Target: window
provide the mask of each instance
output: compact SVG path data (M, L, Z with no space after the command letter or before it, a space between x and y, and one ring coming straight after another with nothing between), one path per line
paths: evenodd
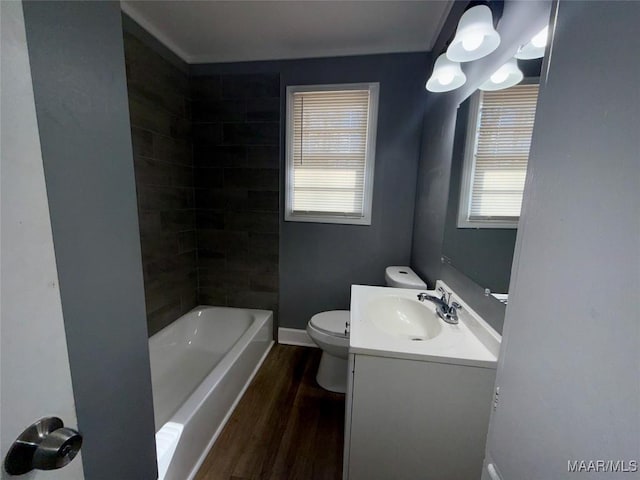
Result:
M373 83L319 86L295 86L287 88L287 144L286 199L285 220L292 221L370 225L373 181L376 129L379 84Z
M520 213L538 93L538 84L522 84L500 91L479 91L472 97L467 135L458 220L458 228L517 228Z

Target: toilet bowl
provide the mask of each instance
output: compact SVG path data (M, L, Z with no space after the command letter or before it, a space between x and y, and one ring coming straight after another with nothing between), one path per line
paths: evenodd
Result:
M312 317L307 326L307 332L310 337L323 351L316 376L317 383L326 390L339 393L346 393L346 379L349 338L346 331L351 313L347 310L335 310L318 313Z
M350 310L333 310L319 313L313 316L309 322L306 329L309 336L323 351L316 376L317 383L323 388L332 392L345 393L347 381L349 336L347 327L350 320ZM385 274L386 286L400 288L410 288L424 290L428 287L411 268L404 266L391 266L386 268Z

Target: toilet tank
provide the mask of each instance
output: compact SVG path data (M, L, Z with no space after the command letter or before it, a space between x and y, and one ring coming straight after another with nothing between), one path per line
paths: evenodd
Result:
M390 266L385 269L385 280L388 287L415 289L425 290L427 287L424 281L408 266Z

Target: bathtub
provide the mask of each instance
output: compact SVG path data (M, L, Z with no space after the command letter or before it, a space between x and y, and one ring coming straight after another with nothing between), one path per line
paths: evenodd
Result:
M219 307L199 306L149 338L149 344L158 460L159 480L189 480L193 478L251 380L262 363L273 344L273 315L271 311Z

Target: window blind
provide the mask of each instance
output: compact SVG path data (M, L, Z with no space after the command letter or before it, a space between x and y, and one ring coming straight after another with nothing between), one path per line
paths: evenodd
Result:
M293 93L292 144L292 184L290 192L292 196L292 214L297 215L362 217L364 208L369 110L369 90L336 90L299 92Z
M534 121L539 86L535 84L522 84L504 90L482 92L481 97L474 155L474 169L472 182L468 217L470 221L495 220L517 221L519 219Z

